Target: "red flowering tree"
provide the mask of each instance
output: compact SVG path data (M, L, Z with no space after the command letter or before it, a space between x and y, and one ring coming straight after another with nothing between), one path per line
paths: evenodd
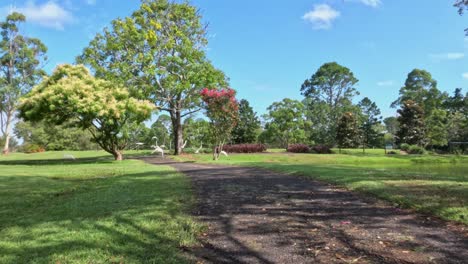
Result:
M218 160L223 147L228 140L232 130L236 126L238 119L238 103L235 97L235 91L229 88L225 89L210 89L206 88L201 91L201 96L205 105L206 113L210 120L210 130L214 141L213 156L213 160Z

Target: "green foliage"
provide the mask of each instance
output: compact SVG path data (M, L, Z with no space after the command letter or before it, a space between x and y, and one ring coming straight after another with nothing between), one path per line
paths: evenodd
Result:
M383 120L385 127L388 133L393 134L391 135L396 135L399 129L399 125L398 120L396 117L388 117Z
M440 147L447 146L448 142L447 110L439 109L435 109L432 113L426 120L427 134L428 145L433 147L436 146Z
M277 143L282 147L286 149L289 144L301 143L305 143L308 138L305 130L310 126L310 123L305 120L304 113L304 105L299 101L286 98L279 102L274 103L268 107L268 113L265 117L266 125L262 136L267 143Z
M179 3L166 0L143 0L141 7L128 18L113 20L111 28L106 28L103 33L97 35L77 60L91 67L96 73L96 77L119 82L130 90L132 96L150 100L162 110L167 112L171 116L175 150L175 154L180 154L183 138L182 119L201 109L200 90L206 87L227 87L227 79L223 72L215 68L206 57L205 50L207 45L206 26L202 22L202 18L196 7L192 6L186 2Z
M401 106L406 102L404 101L412 100L422 108L426 116L430 116L433 110L440 107L447 96L446 94L441 93L437 86L437 81L433 79L431 74L427 71L418 69L415 69L409 73L405 82L405 86L401 88L399 93L400 95L398 99L392 103L392 107L396 107Z
M366 97L360 101L358 105L361 109L360 116L360 126L361 142L363 149L367 148L368 146L379 147L382 141L382 134L378 131L378 127L381 123L381 112L377 105L368 98Z
M339 148L355 148L358 144L358 136L359 132L357 126L357 122L356 118L354 114L349 112L343 114L338 123L337 130L336 138L337 144Z
M20 149L21 152L28 153L28 154L44 152L46 151L45 148L39 145L30 143L25 143Z
M412 145L417 145L421 146L425 145L425 139L426 141L425 132L424 115L424 111L418 104L413 101L409 100L404 102L402 108L398 110L399 115L398 120L400 127L397 134L397 144L406 143Z
M193 147L191 148L197 149L203 145L210 146L210 144L214 144L214 141L210 132L210 127L211 127L209 122L200 118L196 119L188 118L184 122L183 127L187 142L188 146ZM184 148L184 152L186 152L185 150Z
M32 87L46 74L41 68L42 64L47 60L46 56L47 48L39 39L31 38L21 35L19 31L20 24L25 22L25 16L19 13L14 12L6 16L6 20L0 23L1 33L0 50L0 131L4 139L4 145L3 152L8 154L12 126L17 109L20 97L29 92Z
M410 145L412 146L409 146L408 150L408 154L414 154L412 155L416 154L421 155L426 153L425 149L423 147L415 145Z
M55 69L52 75L44 80L22 99L22 103L20 107L21 115L25 120L36 121L44 120L58 125L66 123L71 126L86 129L90 132L95 142L103 149L109 153L113 154L116 159L122 159L121 151L127 146L129 136L127 126L133 122L141 122L150 117L155 105L147 101L143 101L131 98L127 90L120 87L111 82L94 78L84 66L61 65Z
M36 122L36 123L25 121L20 121L15 126L14 132L17 138L22 139L25 145L36 145L41 147L48 151L67 150L89 150L96 149L96 145L92 143L92 137L89 132L79 128L67 127L67 125L56 125L43 122ZM27 150L27 147L22 148Z
M408 152L410 148L411 145L406 143L402 143L400 146L400 149L403 151Z
M308 118L314 125L314 128L319 130L319 132L312 132L315 140L328 145L334 145L335 141L336 129L337 123L342 114L347 111L352 111L352 100L354 96L359 94L355 87L358 82L351 70L334 62L323 64L311 78L305 81L301 87L301 92L307 99L305 103L309 111Z
M253 143L257 141L258 136L258 132L260 128L260 122L256 114L253 110L248 101L242 98L239 103L239 120L237 126L233 129L232 134L232 142L235 144Z

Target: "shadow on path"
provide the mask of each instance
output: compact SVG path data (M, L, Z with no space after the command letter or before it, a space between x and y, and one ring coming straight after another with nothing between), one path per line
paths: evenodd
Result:
M466 233L453 231L445 222L388 206L381 203L365 200L350 192L322 183L303 178L285 175L258 168L231 167L182 163L152 158L145 158L147 163L170 165L191 178L197 198L198 205L193 214L208 226L207 234L201 238L204 247L189 249L189 254L204 263L468 263L468 238Z

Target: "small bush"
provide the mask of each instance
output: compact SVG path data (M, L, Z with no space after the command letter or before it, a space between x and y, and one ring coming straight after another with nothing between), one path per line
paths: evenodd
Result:
M399 154L395 151L391 151L387 152L387 155L395 155Z
M419 146L413 145L411 145L408 150L408 153L411 154L425 154L425 149Z
M45 152L45 148L42 147L38 145L34 144L27 144L23 146L23 152L26 153L30 154L33 153L38 153Z
M227 145L223 146L223 150L229 153L259 153L263 152L267 150L266 145L262 144L239 144L235 145Z
M287 151L293 153L309 153L310 151L310 147L304 144L291 144L290 146L289 144Z
M332 151L330 147L323 145L317 145L313 147L312 148L312 149L315 153L320 154L332 154Z
M410 145L406 143L404 143L400 145L400 150L407 152L409 151L410 147Z

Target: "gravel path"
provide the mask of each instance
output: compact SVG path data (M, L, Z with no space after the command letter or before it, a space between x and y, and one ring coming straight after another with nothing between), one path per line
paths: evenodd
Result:
M460 225L450 225L445 222L389 206L375 200L364 198L345 190L305 178L290 176L257 168L233 167L181 163L153 158L146 158L147 163L170 165L190 178L197 197L198 204L193 213L198 220L206 224L209 228L201 238L203 246L187 250L189 255L199 263L468 263L468 237L465 227Z

